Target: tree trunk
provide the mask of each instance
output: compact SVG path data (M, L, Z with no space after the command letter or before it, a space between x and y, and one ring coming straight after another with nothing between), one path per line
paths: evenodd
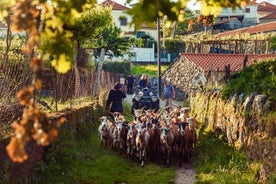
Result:
M98 88L100 76L100 73L103 65L105 53L105 49L103 47L101 50L100 60L98 64L96 75L93 87L93 96L96 96L98 93Z
M7 19L7 29L6 44L6 48L4 56L4 59L5 63L8 63L9 59L9 54L11 43L11 25L10 16L8 16Z
M77 44L76 46L75 44L75 49L76 53L74 57L75 63L74 61L75 65L74 63L75 78L74 97L76 98L80 97L80 77L77 64L78 63L77 60L80 46L79 48L79 44Z

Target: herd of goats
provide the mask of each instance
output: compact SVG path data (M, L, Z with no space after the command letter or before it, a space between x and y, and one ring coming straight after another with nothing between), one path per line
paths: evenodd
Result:
M178 164L180 168L184 162L188 162L197 141L197 135L198 123L195 116L191 117L189 114L190 109L186 107L168 107L155 113L153 110L135 109L134 112L132 121L127 121L121 113L116 112L112 114L111 120L106 116L102 116L100 119L101 123L98 128L98 131L100 136L101 144L106 146L111 146L112 149L117 150L119 149L120 154L126 153L133 161L136 157L143 168L146 159L149 158L152 162L164 163L167 168L171 165L172 154L178 157Z

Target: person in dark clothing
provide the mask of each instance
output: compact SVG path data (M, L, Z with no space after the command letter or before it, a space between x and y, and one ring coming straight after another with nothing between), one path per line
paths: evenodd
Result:
M106 104L106 109L110 111L109 112L119 112L123 114L123 106L122 102L124 98L126 98L125 90L124 89L122 85L118 82L116 82L114 86L114 88L109 91L108 98ZM110 104L111 105L111 109L110 106ZM109 109L110 107L110 110Z
M133 76L130 74L129 73L126 79L127 88L127 92L128 94L132 94L134 80Z
M147 77L147 75L145 74L143 74L140 79L139 84L139 88L141 89L145 88L149 88L149 83Z

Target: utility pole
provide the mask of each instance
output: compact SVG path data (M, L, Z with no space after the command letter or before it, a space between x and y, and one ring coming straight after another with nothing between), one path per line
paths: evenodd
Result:
M161 69L160 54L160 21L158 17L157 22L157 31L158 35L157 44L157 56L158 72L158 95L160 98L161 94Z

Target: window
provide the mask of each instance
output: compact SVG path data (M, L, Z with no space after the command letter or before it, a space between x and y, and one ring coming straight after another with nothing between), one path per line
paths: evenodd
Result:
M245 8L245 12L248 13L250 13L250 8Z
M125 17L120 17L120 25L122 26L126 26L127 24L127 18Z

